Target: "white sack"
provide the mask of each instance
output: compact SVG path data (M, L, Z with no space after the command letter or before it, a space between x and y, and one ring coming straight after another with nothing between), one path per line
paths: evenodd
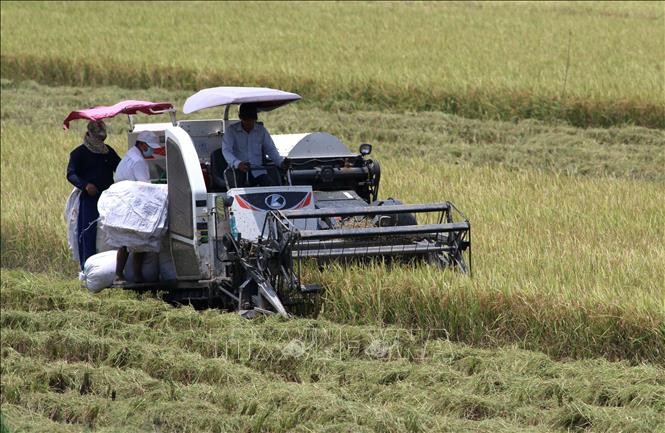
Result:
M161 244L161 237L167 232L167 185L132 181L122 181L112 185L109 189L103 192L98 203L101 229L104 234L104 239L107 244L116 248L127 246L130 251L147 251L158 252Z
M89 257L85 262L83 271L79 274L79 278L90 292L97 293L103 289L111 286L115 277L116 259L117 251L112 250L101 253L99 253Z
M105 229L103 225L100 230L103 234L103 242L115 248L126 246L130 252L159 252L161 242L159 236L150 236L146 237L138 236L135 232L118 230L107 228Z
M106 251L113 250L114 248L106 243L106 241L104 237L104 234L98 222L96 234L96 249L97 253L105 252Z
M159 280L159 273L160 269L159 264L159 253L147 252L144 256L142 263L142 274L144 281L142 282L155 282ZM125 281L134 282L136 279L133 270L133 265L134 253L130 253L127 260L124 270Z
M103 288L111 287L116 276L117 250L111 250L105 252L96 254L88 258L84 265L84 270L79 274L79 278L87 289L93 293L99 293ZM144 282L155 282L159 280L159 255L156 253L145 253L142 265L142 271ZM131 282L135 280L133 273L133 259L134 255L130 253L124 269L124 274L126 281Z

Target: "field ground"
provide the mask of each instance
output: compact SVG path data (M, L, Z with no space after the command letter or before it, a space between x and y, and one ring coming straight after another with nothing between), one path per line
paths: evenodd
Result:
M635 127L612 130L581 130L567 126L549 126L533 121L483 123L435 113L398 115L378 112L326 112L312 102L279 110L264 117L273 133L315 130L330 131L349 143L372 142L383 165L382 197L397 197L412 203L450 200L468 214L473 224L475 278L471 279L425 267L397 272L383 267L368 269L343 269L310 277L327 287L325 317L349 323L391 323L403 326L445 328L453 339L477 344L520 343L526 348L542 350L559 357L601 355L614 359L664 360L663 319L663 292L665 248L660 240L665 239L665 182L658 168L663 162L661 131ZM72 106L84 106L90 91L5 82L3 97L9 108L3 111L2 170L4 174L2 236L3 266L39 271L58 270L75 275L75 263L68 259L61 206L70 188L63 176L69 150L81 139L80 125L68 133L55 129ZM115 88L100 88L96 93L110 100L141 98L155 92L155 99L169 99L163 90L137 92ZM110 143L122 152L126 119L112 119ZM23 144L40 136L45 156L33 165L34 151ZM601 175L608 161L616 165L614 176ZM573 162L585 170L575 171L564 166ZM556 136L564 144L559 147L550 145ZM24 197L39 197L37 201L20 199Z
M476 431L481 432L665 432L665 69L665 11L662 2L447 3L290 3L288 9L278 3L106 3L105 4L1 2L1 166L0 409L1 432L157 431L334 432ZM283 321L273 317L246 322L234 314L172 307L155 298L110 289L94 296L78 286L76 265L68 256L62 211L71 186L64 180L68 153L82 140L84 121L63 132L60 124L70 110L128 99L169 100L179 107L196 88L221 85L265 85L301 93L305 100L260 116L272 134L326 130L352 147L368 141L382 166L381 197L396 197L410 203L451 200L470 217L473 229L473 278L429 267L328 267L325 273L312 270L307 276L326 287L320 318ZM111 119L108 143L124 154L126 118ZM262 15L264 19L252 34L236 29ZM194 118L221 116L213 110L195 114Z
M571 362L553 361L545 355L508 346L488 351L432 337L427 332L390 327L352 326L321 320L282 320L274 318L251 321L214 311L196 312L190 308L174 309L157 300L109 290L98 296L85 295L72 279L4 270L2 282L2 406L9 425L19 431L93 431L264 432L442 432L465 431L490 432L607 431L652 432L665 430L665 371L659 366L592 359Z

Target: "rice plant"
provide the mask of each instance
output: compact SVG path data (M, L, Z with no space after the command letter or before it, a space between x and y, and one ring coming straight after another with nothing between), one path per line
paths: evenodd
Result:
M107 2L91 9L84 3L44 3L2 2L2 78L33 79L47 84L88 85L115 85L131 88L166 87L191 90L222 85L262 85L292 90L316 101L351 101L386 110L436 110L474 118L511 120L524 118L561 119L578 126L631 124L665 128L665 108L663 104L664 12L659 2L539 3L348 3L139 3ZM99 22L105 25L81 27L80 22Z

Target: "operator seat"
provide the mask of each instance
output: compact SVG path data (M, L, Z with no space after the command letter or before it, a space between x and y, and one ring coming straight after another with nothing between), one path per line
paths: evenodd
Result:
M215 192L224 192L228 190L228 186L224 175L224 171L228 168L228 164L223 155L221 147L220 148L212 152L210 160L210 167L212 182L212 187Z

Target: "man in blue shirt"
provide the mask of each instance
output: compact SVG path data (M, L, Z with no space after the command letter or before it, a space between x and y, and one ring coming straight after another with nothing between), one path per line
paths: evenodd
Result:
M240 104L239 113L240 122L231 126L225 131L222 144L223 155L229 166L237 170L247 177L248 186L270 186L276 184L275 180L270 177L265 169L256 168L264 165L263 158L267 154L277 167L287 168L287 163L280 155L268 131L262 125L257 123L257 110L255 105L249 104Z

